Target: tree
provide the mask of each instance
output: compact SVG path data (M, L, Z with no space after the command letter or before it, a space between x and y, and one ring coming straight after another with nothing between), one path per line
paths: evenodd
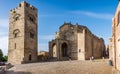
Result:
M8 58L8 56L3 56L3 53L1 49L0 50L0 62L7 62Z
M3 56L3 57L2 61L7 62L8 58L8 56Z
M2 61L3 57L3 53L1 49L0 50L0 61Z

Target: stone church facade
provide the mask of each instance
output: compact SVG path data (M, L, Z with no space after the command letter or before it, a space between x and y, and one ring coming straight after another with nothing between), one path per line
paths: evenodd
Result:
M19 64L31 62L37 61L37 40L38 42L37 37L38 35L36 34L38 33L37 30L38 22L37 18L38 20L37 15L37 9L33 6L29 4L24 1L22 2L18 5L19 6L15 8L10 11L9 26L9 45L8 49L9 47L8 54L8 62L14 64Z
M109 44L109 48L110 52L109 50L110 54L109 58L110 56L110 58L113 62L114 67L120 71L120 1L119 3L113 18L112 19L112 37L110 39Z
M65 23L59 28L59 32L56 32L55 39L49 42L49 54L51 58L54 58L58 60L68 60L70 56L72 60L86 60L91 59L89 58L93 56L96 60L96 58L102 58L103 56L103 51L105 50L105 46L104 41L102 38L99 38L93 34L91 32L86 26L78 25L79 24L73 25L70 23Z

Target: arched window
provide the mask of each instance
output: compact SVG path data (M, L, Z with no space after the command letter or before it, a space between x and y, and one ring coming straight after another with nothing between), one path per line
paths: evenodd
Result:
M52 46L53 53L53 57L57 57L57 52L56 45L55 42Z
M120 10L118 13L118 23L116 24L119 24L120 22Z
M29 17L29 19L32 23L34 21L32 17Z
M16 17L15 19L16 21L19 20L19 17Z
M31 14L29 15L28 16L28 20L29 20L34 23L35 23L35 17Z
M30 30L29 35L30 33L30 38L34 39L35 35L33 34L35 33L34 30Z
M15 21L19 20L20 16L20 14L15 14L13 18L14 20Z
M19 36L20 32L20 30L19 29L15 29L13 32L14 38L17 38Z
M34 39L32 38L34 38L34 35L31 31L30 34L30 38Z

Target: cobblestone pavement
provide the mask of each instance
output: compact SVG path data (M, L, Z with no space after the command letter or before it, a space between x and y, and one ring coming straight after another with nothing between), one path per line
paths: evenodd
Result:
M107 61L108 60L104 60L100 61L98 60L96 61L70 61L72 62L68 61L52 62L37 63L25 64L21 65L17 65L14 67L5 72L5 74L114 74L112 71L112 67L110 66L109 65Z

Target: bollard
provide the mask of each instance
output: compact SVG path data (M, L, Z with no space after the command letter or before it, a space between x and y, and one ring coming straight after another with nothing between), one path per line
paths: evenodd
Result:
M110 60L108 61L110 66L113 66L112 60Z

